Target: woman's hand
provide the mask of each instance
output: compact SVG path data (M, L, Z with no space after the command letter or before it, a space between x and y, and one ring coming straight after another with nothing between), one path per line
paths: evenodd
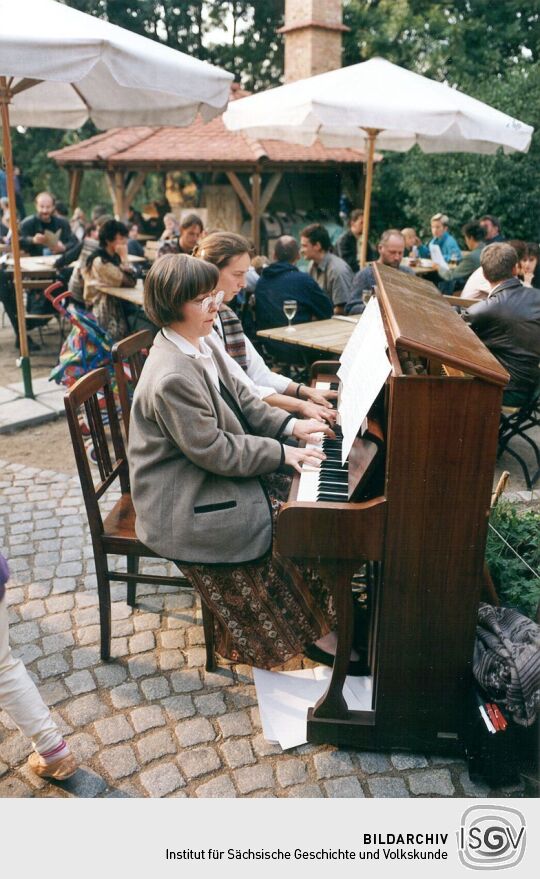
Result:
M304 385L301 390L301 396L305 398L308 401L327 408L332 408L332 405L329 401L337 398L337 391L331 390L323 391Z
M321 421L326 421L330 424L334 424L336 420L337 414L333 408L328 408L330 404L321 405L307 400L305 401L300 401L296 411L304 418L309 419L315 419Z
M323 434L335 438L335 435L326 422L315 419L298 419L292 432L293 436L299 440L309 443L320 444Z
M326 457L323 452L316 449L312 449L300 448L287 445L284 445L284 463L292 467L300 473L302 470L302 465L308 465L317 468L320 466L322 460Z

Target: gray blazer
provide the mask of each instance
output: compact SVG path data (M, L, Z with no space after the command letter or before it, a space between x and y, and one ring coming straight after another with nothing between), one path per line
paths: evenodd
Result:
M156 337L135 392L130 419L129 458L132 496L136 514L136 534L147 546L163 557L196 563L240 563L254 560L270 550L272 538L272 521L269 500L258 477L276 470L283 461L283 450L278 438L290 417L261 401L243 384L230 375L219 353L214 354L221 379L243 413L252 433L246 433L239 419L214 386L200 360L183 353L160 332Z

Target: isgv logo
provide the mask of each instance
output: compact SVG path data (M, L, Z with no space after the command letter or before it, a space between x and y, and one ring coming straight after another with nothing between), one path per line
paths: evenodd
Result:
M458 848L461 864L472 869L505 869L517 865L523 857L526 844L526 824L524 816L517 810L506 806L482 805L471 807L464 812L458 834Z

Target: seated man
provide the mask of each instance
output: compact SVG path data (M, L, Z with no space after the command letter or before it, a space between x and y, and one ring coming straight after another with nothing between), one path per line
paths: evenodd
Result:
M390 229L385 231L379 240L378 249L379 254L378 263L392 267L409 274L415 274L407 267L400 265L403 258L405 243L402 233L396 229ZM354 276L350 299L345 308L345 314L359 314L363 312L366 304L363 300L363 293L368 291L371 293L376 283L375 274L370 264Z
M346 303L349 299L353 276L352 270L343 259L331 252L331 243L328 231L322 224L314 223L304 228L301 232L301 248L302 254L310 263L308 271L310 276L323 290L327 295L332 303L336 314L342 314Z
M338 255L349 265L353 272L357 272L360 266L359 261L363 235L364 217L364 210L356 209L351 212L349 219L349 228L345 230L336 242L336 250ZM368 241L367 254L367 260L376 259L376 253Z
M165 239L161 242L156 257L160 257L167 253L191 255L203 231L203 222L197 214L192 213L185 216L180 225L180 232L179 236Z
M299 271L295 264L299 258L299 246L292 236L283 236L276 240L274 254L275 262L265 267L255 287L255 309L257 329L266 329L281 326L285 323L283 307L285 300L295 300L297 304L297 311L292 323L302 323L314 320L326 319L332 316L332 304L327 296L310 276L304 272ZM298 360L298 348L266 339L264 344L269 353L277 358L292 362Z
M503 403L508 406L520 406L526 403L536 386L540 376L540 290L523 286L517 277L518 257L514 248L506 243L496 243L486 247L481 254L481 265L485 276L491 286L489 298L472 306L462 315L479 337L510 374L510 381L503 395Z
M457 242L453 236L448 232L449 217L442 213L437 213L431 217L431 231L433 236L428 245L438 245L446 262L450 262L454 259L459 262L461 259L461 251Z
M60 255L71 248L76 247L79 243L77 239L73 234L68 220L55 214L55 198L48 192L41 192L36 197L35 201L36 211L34 215L25 218L20 224L20 247L31 256L41 256L46 252Z
M443 280L453 282L457 289L461 290L472 273L479 268L481 259L481 253L485 245L485 231L479 222L473 220L462 227L462 233L469 252L465 254L457 266L444 269L437 267L438 276Z
M483 215L479 221L485 230L485 239L487 244L502 242L506 240L501 231L501 224L497 217L490 215Z

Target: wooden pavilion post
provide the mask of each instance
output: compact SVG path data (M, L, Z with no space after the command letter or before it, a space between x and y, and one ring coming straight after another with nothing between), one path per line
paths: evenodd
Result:
M260 232L261 212L261 174L257 169L252 176L252 203L253 207L252 220L252 238L256 253L260 254L261 238Z
M68 168L69 182L69 202L71 213L72 213L78 205L80 191L83 175L83 168Z
M367 260L368 239L370 226L370 216L373 170L375 146L376 138L380 131L379 129L366 128L365 130L368 136L368 151L364 198L364 220L363 229L360 268L364 268Z

